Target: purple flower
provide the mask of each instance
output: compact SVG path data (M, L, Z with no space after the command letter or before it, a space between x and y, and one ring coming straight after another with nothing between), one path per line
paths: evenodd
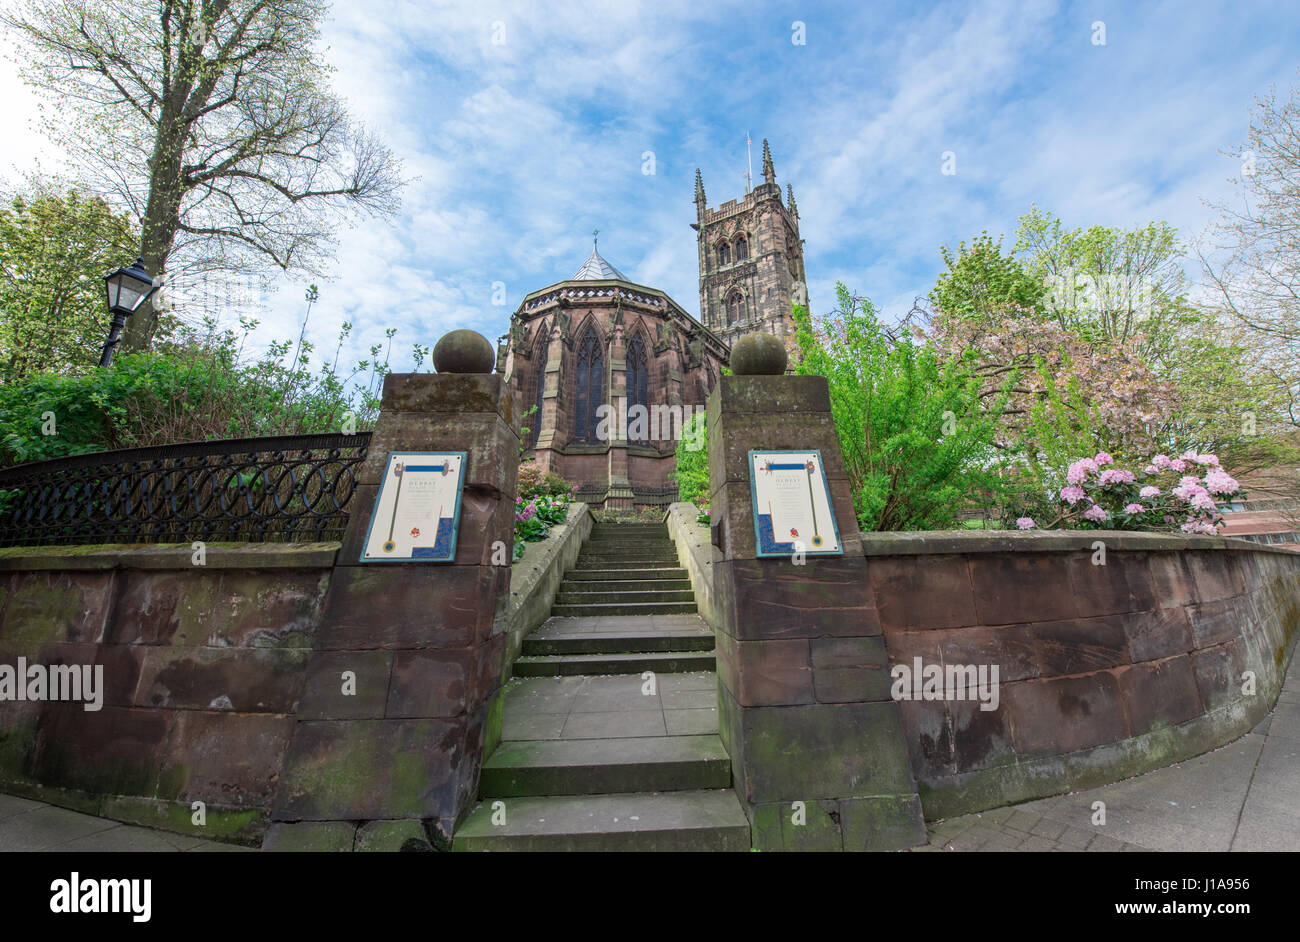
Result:
M1114 463L1114 459L1109 453L1101 452L1095 456L1094 460L1097 466L1100 466Z
M1084 518L1094 522L1103 522L1111 517L1109 512L1099 505L1094 505L1083 513Z
M1140 514L1145 512L1145 507L1139 503L1130 503L1124 508L1124 512L1131 515Z
M1016 520L1016 526L1021 530L1027 530L1034 529L1036 525L1035 521L1029 517L1021 517Z

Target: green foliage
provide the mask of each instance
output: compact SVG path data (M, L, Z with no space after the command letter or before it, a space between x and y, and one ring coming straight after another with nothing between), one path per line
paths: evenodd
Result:
M987 322L1008 314L1022 314L1035 317L1043 316L1046 290L1042 280L1032 277L1012 254L1003 254L1000 240L996 241L985 230L969 247L963 241L955 254L946 245L940 250L947 269L939 275L930 297L933 307L945 317L982 322Z
M518 474L518 498L525 500L539 496L558 497L570 497L576 490L576 485L572 485L557 473L549 470L543 473L535 461L520 462Z
M175 340L159 344L156 352L120 354L111 367L70 376L46 371L0 386L0 466L112 449L210 439L364 430L373 423L378 404L378 382L387 370L387 361L362 361L350 376L340 375L333 365L325 365L315 375L310 370L310 344L301 345L291 362L286 362L290 344L273 344L263 357L243 364L238 353L255 322L247 321L242 335L209 327L205 334L182 327ZM356 381L369 370L365 386ZM340 344L350 328L345 323Z
M110 321L104 298L104 275L135 258L139 239L126 216L116 214L102 198L83 196L74 189L61 193L55 184L33 180L26 194L13 196L0 211L0 382L9 383L43 371L75 375L96 367Z
M679 488L678 501L693 502L700 508L707 508L709 501L709 483L706 415L697 411L683 424L682 435L676 447L676 468L672 476Z
M796 373L823 375L828 379L833 416L843 452L859 524L863 531L942 528L952 526L972 497L999 489L999 479L991 470L998 410L983 411L980 406L980 381L962 358L945 363L930 342L903 331L895 337L883 328L869 299L854 297L842 283L837 285L839 308L826 321L819 336L806 309L796 306L794 313L801 356Z

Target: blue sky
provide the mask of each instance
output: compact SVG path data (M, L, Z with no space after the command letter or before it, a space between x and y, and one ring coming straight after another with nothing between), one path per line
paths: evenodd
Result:
M601 253L635 281L664 289L689 311L699 313L692 176L701 167L710 206L744 194L745 136L771 142L779 184L792 183L799 204L812 303L819 313L832 306L837 279L869 297L889 316L901 315L931 287L941 265L938 248L988 231L1010 235L1032 202L1061 216L1067 225L1136 225L1163 218L1194 239L1215 216L1204 201L1228 198L1241 144L1255 95L1300 82L1300 7L1293 3L1090 2L952 3L530 3L337 0L324 36L336 84L357 117L385 135L413 178L398 221L362 223L339 233L338 270L349 276L323 281L310 335L328 348L342 319L355 323L355 355L395 326L393 366L408 367L411 342L432 343L448 329L468 325L495 340L524 294L572 275L590 250L592 228L599 227ZM289 280L268 302L259 339L296 336L304 280ZM7 64L0 90L17 110L22 101ZM40 147L37 140L8 154L19 168ZM941 174L943 152L956 154L956 175ZM493 282L505 283L505 305L492 304ZM791 43L796 20L806 24L804 46ZM1096 21L1105 23L1105 46L1092 43ZM642 173L645 151L654 152L655 173Z

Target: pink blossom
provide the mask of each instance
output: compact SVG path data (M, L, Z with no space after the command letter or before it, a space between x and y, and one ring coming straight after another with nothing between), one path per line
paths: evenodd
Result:
M1186 475L1180 478L1179 485L1184 488L1200 486L1201 482L1199 477L1195 475Z
M1150 464L1145 467L1144 472L1147 474L1152 474L1157 473L1158 469L1154 464Z
M1109 453L1101 452L1095 456L1094 460L1097 466L1100 466L1114 463L1114 459Z
M1171 460L1165 454L1156 454L1152 460L1152 465L1158 469L1168 469L1171 464Z
M1201 454L1196 456L1194 460L1197 464L1217 467L1219 463L1217 456L1210 454Z
M1060 495L1061 499L1072 505L1076 504L1077 502L1086 498L1086 493L1081 487L1071 486L1061 490Z
M1169 462L1169 467L1173 470L1180 473L1186 470L1187 466L1186 462L1180 459L1176 459Z
M1146 509L1141 503L1130 503L1124 508L1124 512L1131 515L1144 513Z
M1096 522L1102 522L1110 518L1110 514L1102 507L1095 504L1083 513L1084 518Z
M1113 484L1123 484L1132 483L1134 479L1133 473L1124 469L1110 468L1100 473L1099 484L1102 486L1107 486Z
M1144 487L1140 490L1139 495L1142 499L1147 499L1159 496L1162 493L1158 487L1149 485Z
M1216 525L1203 521L1188 521L1181 526L1182 531L1189 533L1201 533L1211 535L1217 535L1218 529Z
M1021 517L1016 520L1017 527L1021 530L1027 530L1035 528L1036 525L1034 520L1029 517Z
M1240 486L1236 480L1222 470L1216 468L1209 471L1206 476L1206 486L1209 492L1215 494L1231 494L1236 492Z
M1211 511L1217 510L1217 506L1213 498L1207 493L1195 493L1190 500L1191 505L1198 510Z

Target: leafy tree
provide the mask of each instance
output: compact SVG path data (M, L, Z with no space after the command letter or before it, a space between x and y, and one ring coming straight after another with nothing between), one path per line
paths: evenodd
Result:
M939 276L930 296L931 306L944 318L978 322L1000 319L1009 312L1021 312L1028 316L1043 317L1045 288L1041 281L1033 278L1012 254L1003 254L1000 240L994 241L986 230L969 247L962 241L955 253L946 245L940 249L946 268Z
M710 497L706 423L706 416L698 411L693 413L687 422L683 423L682 434L676 449L676 466L672 476L679 489L678 501L693 502L703 508L708 506Z
M328 6L323 0L123 0L26 0L0 18L26 45L25 79L58 106L48 109L50 134L73 156L86 180L102 192L115 194L140 225L140 255L151 276L167 275L170 286L216 273L255 275L278 269L321 274L340 212L394 213L400 184L398 163L386 147L351 121L341 101L326 89L329 70L317 56L318 25ZM156 308L132 316L123 339L123 351L148 347L158 326Z
M824 375L828 381L832 410L860 526L864 531L943 528L955 524L962 509L1001 486L993 468L999 409L981 408L981 381L965 358L944 359L931 341L908 330L890 331L882 325L870 300L852 295L843 283L837 284L838 308L815 327L806 308L795 306L796 337L801 357L795 369L798 375Z
M61 192L56 184L32 179L26 193L14 195L0 211L0 382L8 383L44 370L74 374L96 366L109 323L104 301L104 274L133 259L138 237L125 215L116 214L102 198L84 195L73 189Z

